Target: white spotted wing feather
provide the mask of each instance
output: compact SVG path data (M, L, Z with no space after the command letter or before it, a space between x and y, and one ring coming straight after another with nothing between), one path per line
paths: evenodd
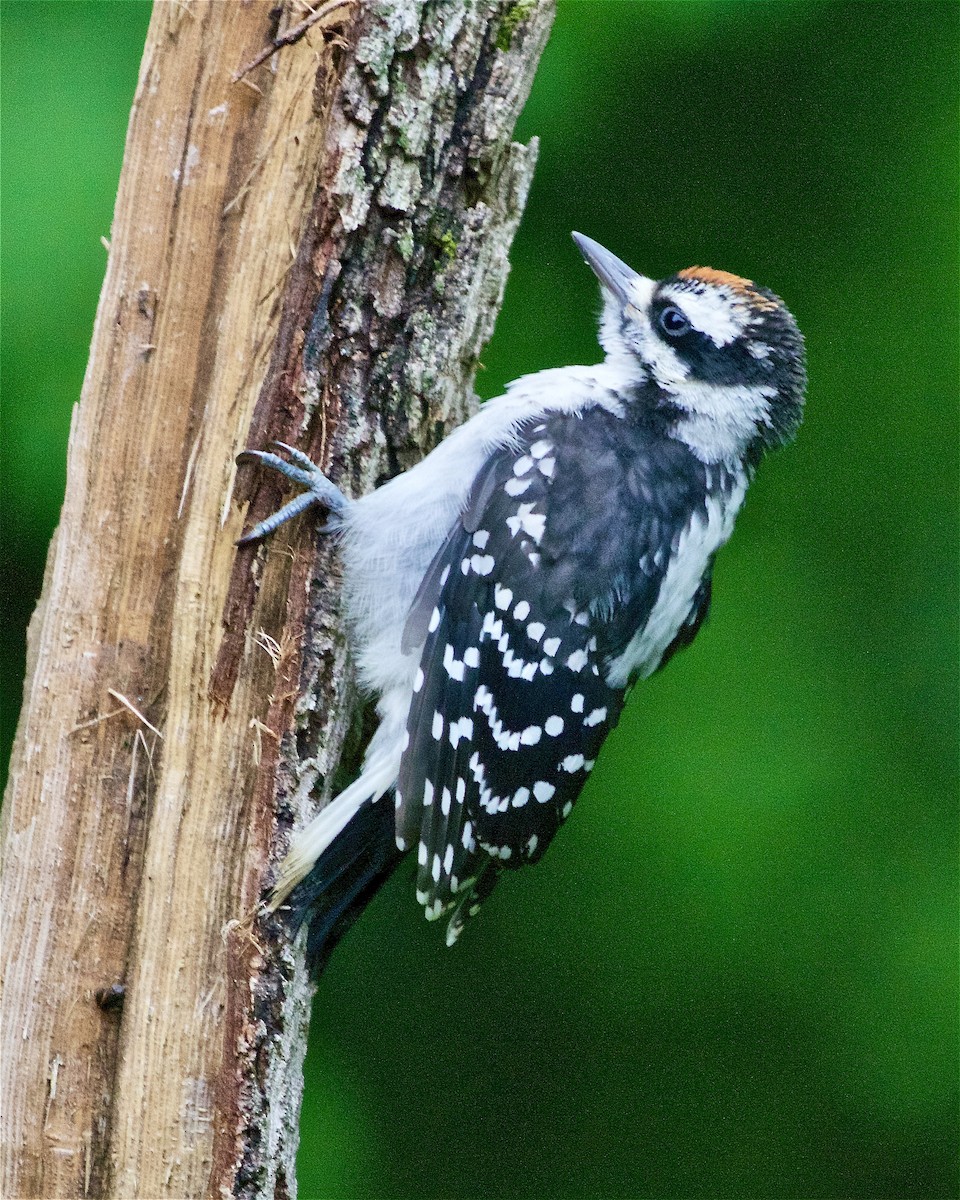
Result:
M399 831L405 842L418 845L418 898L434 918L465 895L469 906L479 902L478 879L490 890L490 871L538 860L570 810L585 782L604 737L620 713L622 689L610 688L602 678L592 621L572 603L552 600L541 586L551 571L539 552L548 517L550 483L555 463L542 425L529 431L529 444L494 455L476 481L467 508L435 558L407 623L409 641L425 628L426 639L415 684L397 790Z

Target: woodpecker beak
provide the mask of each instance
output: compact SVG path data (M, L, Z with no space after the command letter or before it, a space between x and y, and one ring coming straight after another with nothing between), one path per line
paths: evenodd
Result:
M573 232L572 237L586 261L603 285L624 305L630 304L636 306L641 297L649 295L653 290L654 282L632 270L629 266L597 242L577 232Z

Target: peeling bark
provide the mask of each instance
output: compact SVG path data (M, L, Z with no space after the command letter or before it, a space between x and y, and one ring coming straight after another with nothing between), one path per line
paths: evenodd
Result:
M294 825L328 795L358 706L337 608L337 564L300 521L260 549L234 550L239 530L280 503L278 481L232 466L237 451L278 438L303 446L349 494L359 494L420 457L472 408L472 375L500 304L510 246L532 173L536 149L509 142L552 19L551 0L393 0L333 6L301 34L302 8L198 0L155 7L133 109L105 279L84 387L71 432L67 494L30 637L28 677L3 818L4 882L3 1195L16 1196L294 1196L294 1161L310 990L300 954L275 923L248 920ZM272 42L271 53L237 83L233 78Z

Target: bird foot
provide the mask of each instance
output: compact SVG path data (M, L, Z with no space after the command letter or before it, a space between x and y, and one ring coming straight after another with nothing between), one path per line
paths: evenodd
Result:
M328 509L331 518L320 527L320 532L331 532L339 528L339 518L345 513L352 503L303 452L283 442L273 442L272 447L285 451L291 461L269 451L247 450L238 455L237 463L255 462L279 472L307 489L285 504L277 511L263 520L238 540L237 545L246 545L270 535L281 525L314 505L320 505Z

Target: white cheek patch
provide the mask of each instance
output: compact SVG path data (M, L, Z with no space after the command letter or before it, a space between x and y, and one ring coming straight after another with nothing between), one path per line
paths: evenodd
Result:
M695 328L713 341L716 346L721 347L733 341L742 334L750 322L748 309L734 297L728 288L712 286L701 292L696 292L685 288L673 287L664 289L662 295L681 309Z

